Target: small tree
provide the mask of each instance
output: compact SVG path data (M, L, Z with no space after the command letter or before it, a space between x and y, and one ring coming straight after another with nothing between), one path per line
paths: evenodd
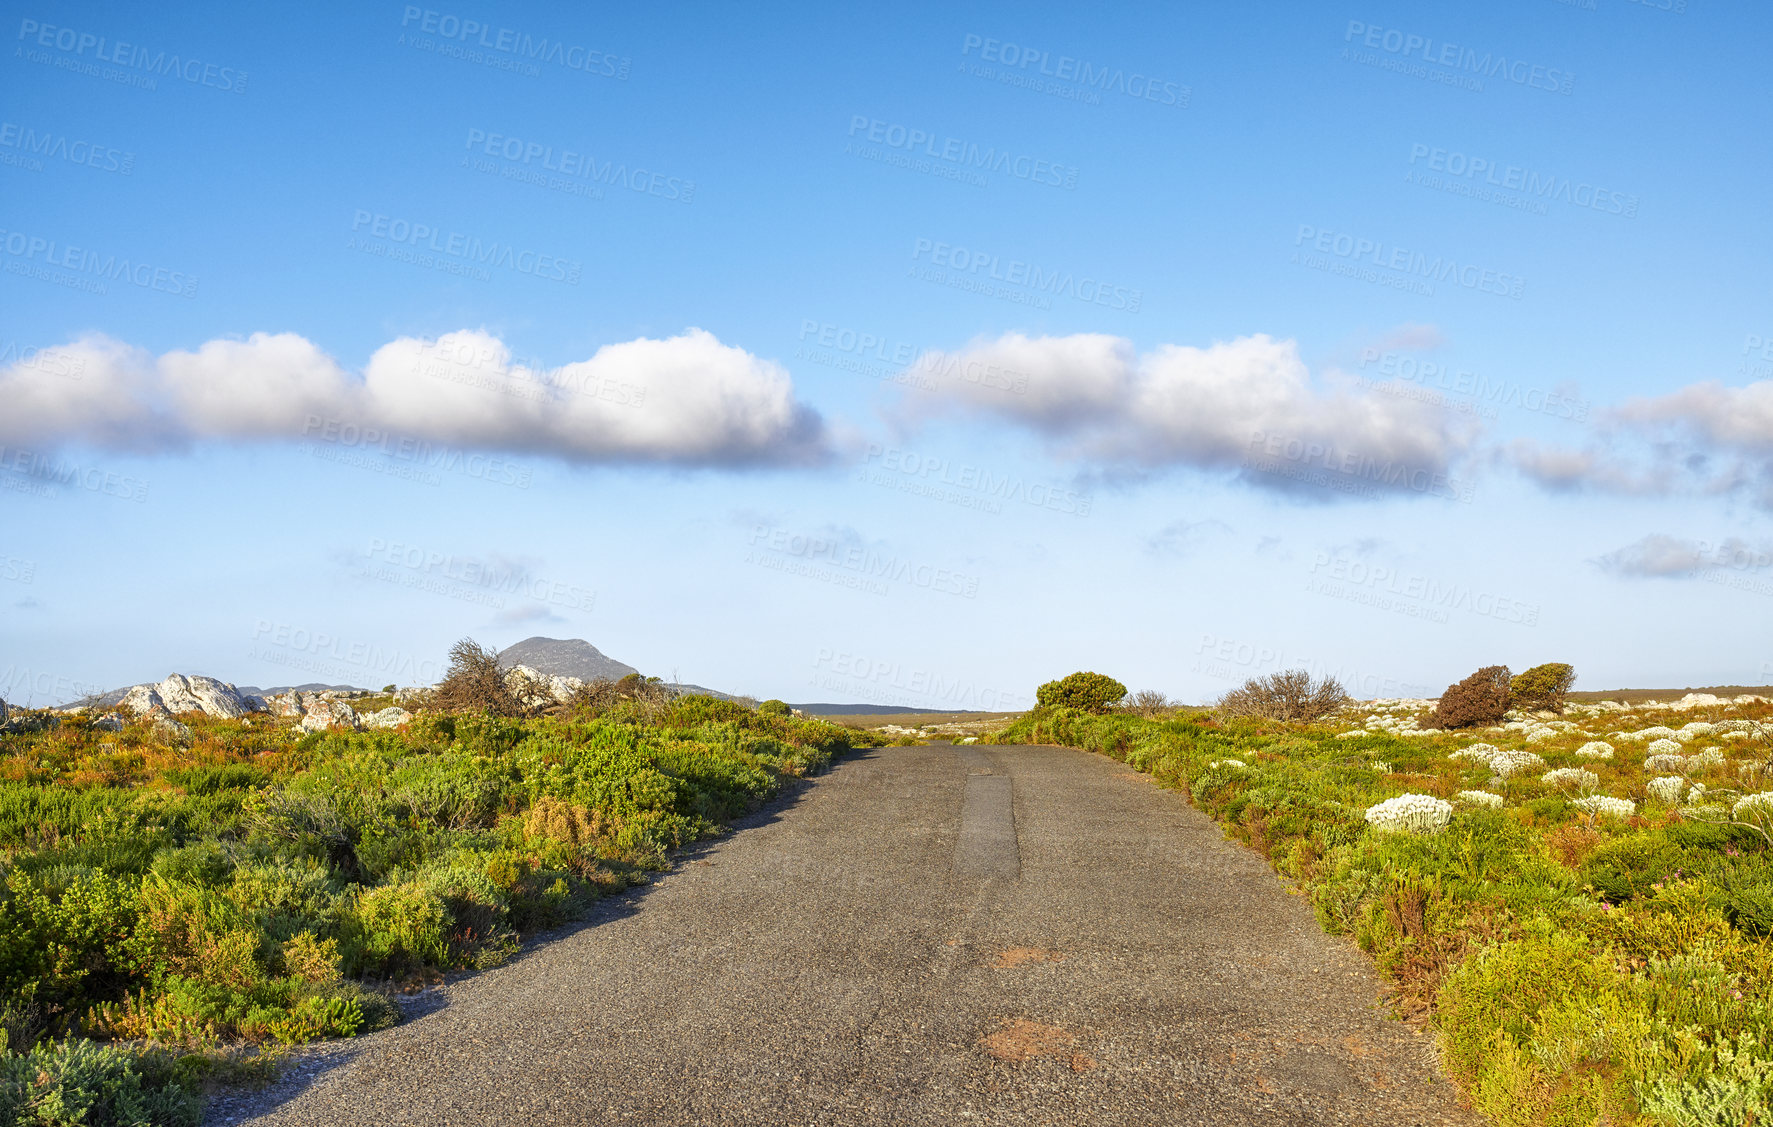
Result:
M790 707L784 702L778 699L768 699L759 704L757 711L765 715L787 717L792 714Z
M1497 665L1483 668L1451 686L1444 692L1430 720L1431 727L1450 729L1500 723L1510 706L1510 670L1505 666Z
M1127 689L1123 684L1105 675L1092 672L1076 672L1061 679L1043 684L1037 690L1037 703L1043 707L1065 707L1098 714L1107 712L1111 706L1127 695Z
M513 717L525 715L525 708L507 684L496 653L465 637L451 648L446 675L433 694L432 706L445 711L483 711L493 715Z
M1225 694L1215 707L1224 715L1261 718L1274 720L1307 722L1319 720L1346 704L1351 698L1336 678L1326 676L1315 682L1307 670L1290 670L1247 680L1244 685Z
M1565 710L1566 696L1576 679L1576 674L1572 666L1562 663L1546 663L1531 668L1511 678L1510 693L1513 707L1527 711L1548 710L1561 714Z

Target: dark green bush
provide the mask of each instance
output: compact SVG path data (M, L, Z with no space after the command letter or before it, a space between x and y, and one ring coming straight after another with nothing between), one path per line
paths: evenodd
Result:
M770 699L762 702L758 707L758 712L764 715L787 717L792 714L791 708L783 701L776 699Z
M1043 684L1037 690L1036 699L1040 706L1050 708L1069 708L1092 714L1102 714L1127 695L1127 686L1107 676L1092 672L1076 672L1061 679Z

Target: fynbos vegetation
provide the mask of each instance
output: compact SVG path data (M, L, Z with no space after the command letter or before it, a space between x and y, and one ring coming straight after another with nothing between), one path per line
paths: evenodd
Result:
M89 1045L90 1038L208 1050L239 1043L290 1043L358 1034L397 1021L396 995L448 972L490 966L510 957L526 934L572 919L597 897L646 879L679 846L710 834L849 745L845 728L701 697L669 697L650 683L596 688L544 717L524 716L486 650L459 644L435 703L400 731L299 733L261 714L232 721L187 713L186 732L142 718L110 731L77 714L0 732L0 1019L7 1043L0 1071L0 1122L37 1122L29 1108L92 1106L43 1123L188 1123L195 1062Z
M1565 704L1571 720L1508 713L1508 671L1492 666L1452 687L1431 714L1427 701L1351 703L1332 724L1288 723L1252 715L1240 695L1226 712L1194 712L1160 721L1044 705L993 738L998 743L1061 743L1110 755L1178 790L1307 891L1326 930L1353 935L1375 958L1400 1018L1436 1029L1446 1064L1470 1103L1497 1124L1591 1124L1735 1127L1766 1122L1773 1097L1773 837L1772 706L1759 698L1690 700L1678 708ZM1550 706L1572 680L1568 667L1549 666L1550 697L1533 688L1531 704ZM1453 723L1486 726L1480 738L1444 729Z

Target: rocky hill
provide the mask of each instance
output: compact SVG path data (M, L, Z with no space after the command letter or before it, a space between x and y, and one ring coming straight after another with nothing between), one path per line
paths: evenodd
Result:
M639 672L634 667L610 658L584 639L556 639L537 636L520 641L500 651L498 655L501 666L508 669L523 665L551 677L574 677L586 682L617 679Z

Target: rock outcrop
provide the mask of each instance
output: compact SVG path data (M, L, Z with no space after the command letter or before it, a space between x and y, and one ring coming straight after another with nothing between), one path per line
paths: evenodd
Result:
M397 728L410 722L413 717L406 709L398 707L390 707L362 716L362 723L366 728L388 729Z
M129 688L118 706L141 715L149 714L158 708L171 715L195 711L211 716L230 719L241 717L255 711L266 711L266 705L263 699L253 695L240 693L233 684L204 676L188 676L174 673L158 684L143 684Z
M298 720L300 729L308 731L322 731L336 726L353 729L363 727L363 720L344 698L345 694L332 690L313 691L291 690L265 697L266 710L277 718Z
M306 702L300 726L305 731L324 731L336 726L351 729L361 728L361 723L354 709L344 701L333 697L322 696Z
M504 672L505 684L525 707L530 709L543 708L568 701L586 683L578 677L546 674L530 666L520 664Z

